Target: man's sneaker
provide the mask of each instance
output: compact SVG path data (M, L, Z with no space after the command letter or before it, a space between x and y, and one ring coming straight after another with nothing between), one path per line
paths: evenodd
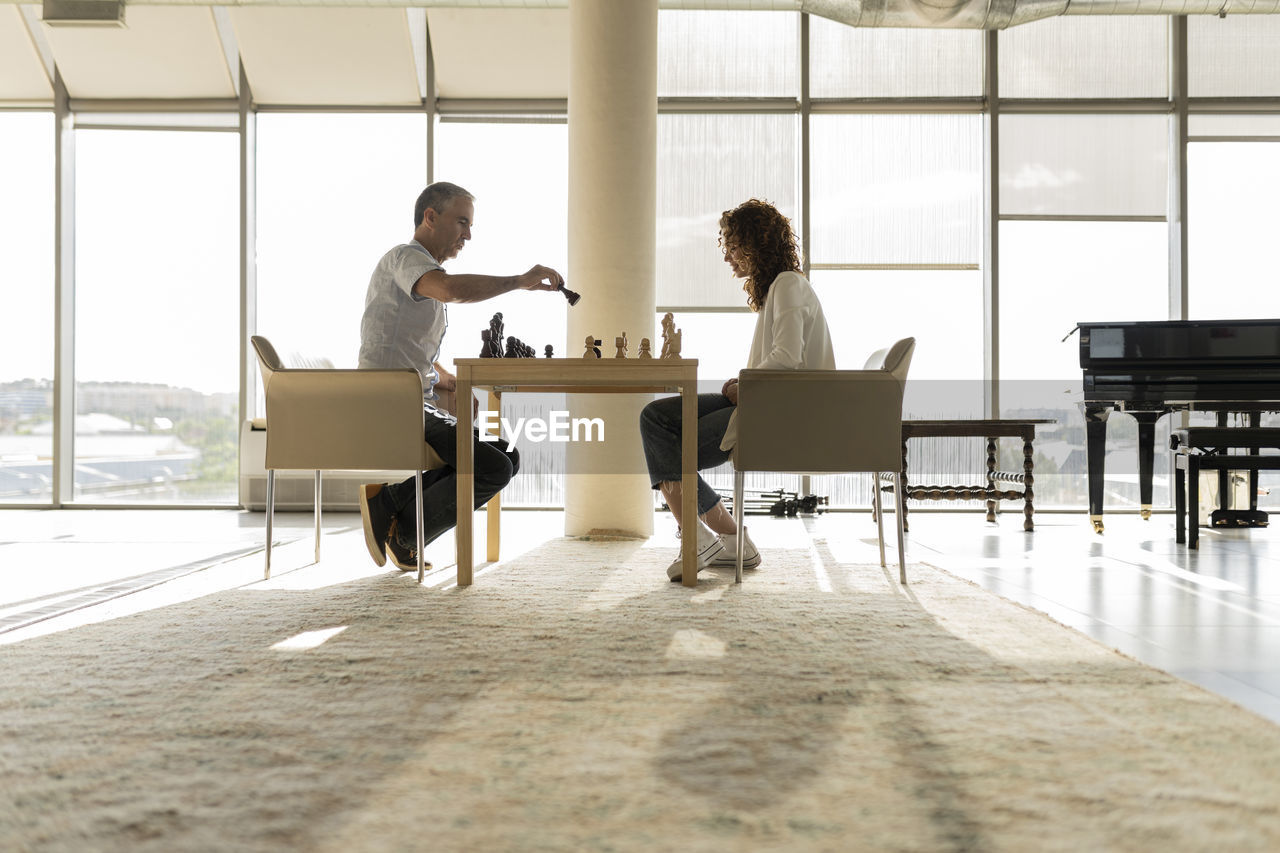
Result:
M412 546L407 547L400 544L394 525L386 542L386 551L393 564L402 571L417 571L417 553ZM424 571L432 570L432 564L424 559Z
M390 533L394 517L378 497L384 488L383 484L365 484L360 487L359 502L367 548L376 565L384 566L386 562L386 554L384 545Z
M696 569L699 571L709 565L713 559L723 551L724 545L720 537L700 522L697 525L697 558ZM678 556L676 560L668 567L667 572L669 579L673 581L681 581L683 577L683 569L682 556Z
M715 567L736 567L737 534L722 534L720 538L725 548L709 564ZM742 535L745 537L744 544L743 569L755 569L759 567L762 561L760 553L744 528Z

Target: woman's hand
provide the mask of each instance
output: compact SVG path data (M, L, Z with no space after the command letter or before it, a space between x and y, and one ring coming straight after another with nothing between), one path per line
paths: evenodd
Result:
M722 393L732 404L737 405L738 401L738 378L731 378L725 382L722 388Z

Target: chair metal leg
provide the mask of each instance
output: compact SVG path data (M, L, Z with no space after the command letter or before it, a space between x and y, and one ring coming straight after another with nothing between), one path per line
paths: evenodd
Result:
M315 527L315 561L317 564L320 560L321 526L321 517L322 513L321 500L321 471L316 469L315 474L314 517Z
M880 561L881 567L886 567L886 560L884 542L882 497L879 485L880 472L873 473L873 503L875 518L877 524Z
M740 584L742 579L745 543L744 513L743 509L744 487L744 473L735 470L733 506L735 526L737 531L736 542L736 552L735 583Z
M416 544L417 552L418 582L423 583L425 575L424 544L423 539L423 495L422 472L415 469Z
M896 473L894 479L895 511L897 531L897 544L899 553L900 571L900 584L907 585L907 579L905 563L904 523L905 519L905 499L902 486L902 477L901 473Z
M275 469L268 469L267 474L266 518L265 522L266 534L264 579L270 579L272 542L272 527L274 503L274 491Z

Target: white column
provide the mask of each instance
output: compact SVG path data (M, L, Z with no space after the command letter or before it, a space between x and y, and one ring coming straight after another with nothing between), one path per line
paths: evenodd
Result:
M582 294L582 301L568 312L567 357L581 356L588 333L601 340L604 358L615 356L614 338L626 331L634 357L643 336L653 338L655 307L656 137L657 0L570 0L570 71L568 113L568 286ZM653 532L654 500L645 471L637 424L640 410L650 398L642 395L570 395L569 407L575 416L602 417L606 425L605 444L569 443L566 485L566 535L606 532L648 537Z

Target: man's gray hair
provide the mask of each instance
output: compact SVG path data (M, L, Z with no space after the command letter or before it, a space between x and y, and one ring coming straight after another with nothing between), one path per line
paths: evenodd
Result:
M440 213L456 198L462 197L474 201L474 195L458 185L447 182L436 182L425 188L419 196L415 204L414 217L414 229L421 225L426 209L430 208Z

